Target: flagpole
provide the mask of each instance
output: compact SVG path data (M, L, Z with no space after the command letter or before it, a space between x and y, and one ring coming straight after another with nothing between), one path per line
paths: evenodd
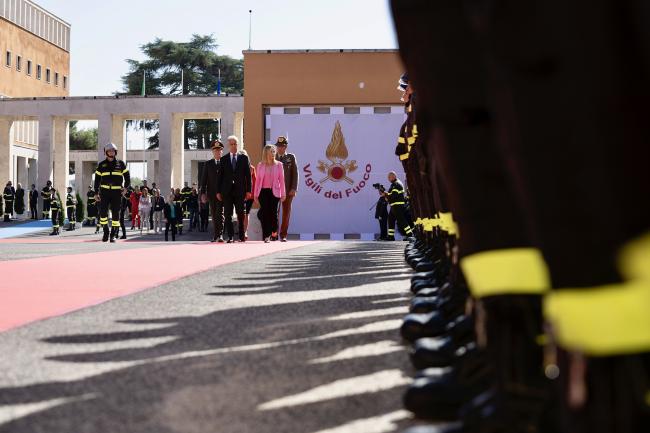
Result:
M249 43L248 50L251 50L252 34L252 10L249 10Z
M143 177L146 178L148 173L147 172L146 150L146 119L143 119L142 121L143 129L142 127L143 141L143 160L144 166L143 173ZM146 71L143 71L143 81L142 96L146 96ZM142 232L143 222L141 216L139 216L140 224L140 234L142 237Z
M185 94L184 93L184 71L185 70L181 69L181 95Z

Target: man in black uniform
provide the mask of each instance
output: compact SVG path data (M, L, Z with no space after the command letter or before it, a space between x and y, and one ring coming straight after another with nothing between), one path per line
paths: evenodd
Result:
M130 200L129 201L130 192L125 188L123 188L120 200L119 224L122 231L122 236L119 238L123 240L127 239L126 235L125 218L126 213L129 208Z
M87 220L89 225L96 225L96 234L99 230L99 226L97 218L97 209L96 202L95 193L91 185L89 185L87 195Z
M217 199L217 194L219 191L218 177L221 170L221 162L223 145L219 140L215 140L212 144L212 148L213 158L205 163L200 182L201 192L207 195L211 216L212 214L214 232L211 242L223 242L224 212L223 202Z
M182 205L183 217L187 219L189 217L188 200L191 194L192 189L189 187L188 182L185 182L183 187L180 192L182 200Z
M103 242L108 241L110 236L110 242L114 242L119 232L120 223L119 218L122 189L130 187L130 175L125 162L117 159L116 160L117 148L113 143L108 143L104 148L106 159L99 163L95 175L94 190L99 197L100 205L99 209L100 223L103 227ZM109 206L111 211L112 225L109 235L108 222L108 212Z
M76 226L76 198L73 192L71 187L68 187L66 197L66 212L69 223L68 231L75 230Z
M51 210L52 231L50 234L50 236L59 234L61 205L56 195L56 191L54 188L50 188L48 192L51 194L51 197L49 205Z
M52 191L52 181L48 180L45 187L42 188L41 195L43 199L43 212L42 219L50 219L50 209L52 194L51 189Z
M387 233L388 225L388 204L383 192L380 189L379 194L380 195L375 207L375 219L377 219L379 223L380 229L380 235L378 240L384 241L388 240L388 231Z
M395 230L395 224L396 222L399 228L406 237L410 237L413 232L413 225L408 219L406 213L406 198L403 184L401 182L397 177L396 173L391 171L388 175L388 180L392 183L385 195L391 207L388 220L388 240L395 240L394 236Z
M37 219L37 202L39 194L38 193L34 184L32 184L31 189L29 193L29 203L30 209L31 219Z
M15 195L15 191L12 185L12 181L8 181L6 185L3 192L4 206L4 222L10 222L14 207Z

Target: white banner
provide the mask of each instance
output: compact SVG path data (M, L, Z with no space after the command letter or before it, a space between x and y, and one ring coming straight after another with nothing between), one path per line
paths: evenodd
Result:
M388 189L387 173L391 170L397 172L400 179L404 179L401 163L394 153L399 130L405 119L402 106L392 108L391 113L375 114L372 107L362 107L362 114L343 114L343 107L332 107L331 112L338 112L342 114L313 114L307 109L301 109L301 114L281 114L275 106L267 117L267 126L271 131L271 144L280 135L288 136L289 142L288 152L296 154L300 179L297 196L293 202L291 220L289 232L303 234L360 234L379 233L378 223L374 218L374 208L370 209L378 200L378 192L371 186L375 183L381 183Z

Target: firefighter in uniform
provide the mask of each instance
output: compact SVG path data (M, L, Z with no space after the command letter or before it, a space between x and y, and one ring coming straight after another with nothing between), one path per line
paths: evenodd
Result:
M100 223L103 227L103 242L109 241L114 242L119 233L120 224L119 219L122 189L130 187L130 175L125 162L116 158L117 154L117 147L112 143L108 143L104 148L106 159L99 163L95 175L94 190L100 201L99 211ZM108 226L108 213L109 207L111 212L111 220L112 218L110 233Z
M3 192L4 206L4 222L10 222L14 207L15 195L15 191L12 185L12 181L8 181L6 185Z
M43 212L42 219L50 219L50 207L52 195L52 182L48 180L45 187L42 188L41 195L43 199Z
M51 231L50 236L59 234L61 205L56 195L56 191L53 187L48 190L49 194L50 192L49 208L51 211L52 233Z
M406 213L406 197L404 187L395 172L389 172L388 179L391 184L388 190L385 194L391 208L390 210L388 222L388 240L394 240L395 228L396 223L401 231L408 237L412 236L413 232L413 225L408 219Z
M71 187L68 187L66 197L66 212L69 223L68 231L73 231L76 227L76 198Z
M181 210L181 213L184 202L183 196L181 191L178 187L174 192L174 202ZM181 215L177 217L177 223L176 221L177 230L177 234L180 235L182 234L183 226L183 221L182 214Z
M97 204L94 190L92 185L89 185L87 195L87 217L88 225L95 225L96 229L95 233L99 233L99 227L100 227L97 215L98 215Z
M192 188L188 186L188 182L185 182L185 186L182 188L180 192L182 201L182 209L184 218L189 218L188 201L190 197L192 190Z

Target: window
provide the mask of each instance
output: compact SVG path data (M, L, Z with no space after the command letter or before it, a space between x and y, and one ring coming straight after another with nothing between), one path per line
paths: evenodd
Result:
M42 67L39 63L39 65L37 65L37 79L40 80L42 76Z
M33 61L29 60L27 62L27 75L31 76L32 74L32 62Z
M22 67L22 57L18 55L17 57L16 55L16 69L17 71L21 71Z
M48 67L46 70L46 82L49 83L51 82L51 71Z
M54 77L54 85L57 86L59 85L59 73L57 72L55 72Z
M63 79L63 88L66 89L67 87L67 76L64 76Z
M11 53L12 52L8 51L6 53L6 65L7 67L11 67Z

